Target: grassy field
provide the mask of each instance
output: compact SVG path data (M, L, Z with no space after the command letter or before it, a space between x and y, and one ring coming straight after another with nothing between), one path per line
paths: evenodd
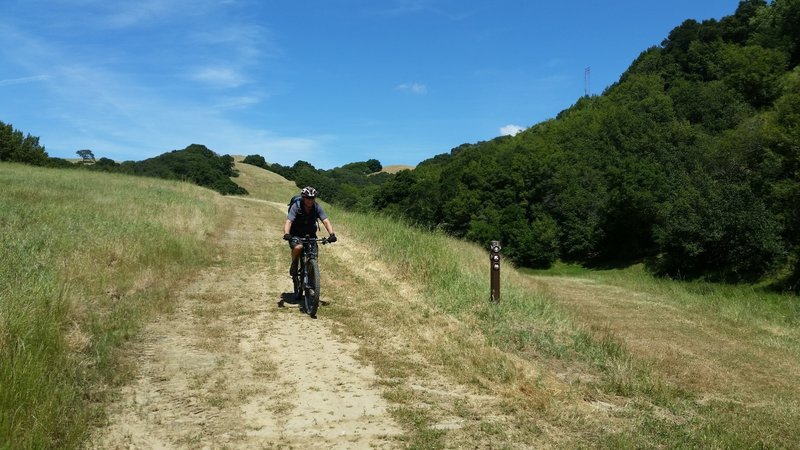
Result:
M429 365L415 368L407 360L372 350L369 357L387 372L414 378L435 369L446 377L488 392L504 394L503 404L469 408L452 404L441 406L442 411L461 410L462 418L504 416L503 420L483 420L472 430L444 431L432 427L431 409L416 408L420 400L400 386L393 397L409 423L418 426L418 447L457 446L480 446L489 441L512 449L524 441L547 447L659 448L800 448L800 334L797 325L800 314L798 298L759 291L749 287L668 281L653 278L640 267L617 271L595 271L563 266L546 273L522 274L506 263L502 281L503 295L500 304L488 303L488 252L441 235L420 231L388 219L332 211L346 237L366 243L372 253L368 259L388 265L394 277L418 287L422 303L409 305L381 305L394 294L377 288L386 298L360 304L338 317L352 335L410 334Z
M518 271L504 262L501 300L497 305L489 302L487 250L442 235L418 230L388 218L351 213L327 207L346 252L327 247L322 254L324 296L331 302L322 313L343 337L359 343L361 359L375 367L395 418L409 430L408 448L800 448L800 303L798 299L749 287L654 279L640 267L615 270L591 270L562 264L549 271ZM131 372L117 358L120 347L153 314L171 309L171 294L191 271L214 262L213 235L225 226L225 210L216 193L184 184L148 179L0 164L0 443L0 447L80 447L91 424L99 420L108 386L124 382ZM257 167L239 164L239 182L257 199L284 204L297 190L293 184Z
M125 380L131 372L118 364L119 347L154 313L171 307L171 291L193 270L212 261L215 249L207 245L208 238L222 226L225 218L216 193L187 184L72 170L54 170L4 163L0 165L0 370L0 448L80 448L92 424L102 417L102 402L108 386Z
M521 271L504 264L501 303L488 303L488 252L476 246L420 230L384 217L350 213L327 207L345 246L358 247L362 257L355 261L337 259L335 250L323 259L323 284L337 307L323 311L338 322L342 334L361 342L362 356L380 372L397 420L413 430L409 448L485 447L634 448L800 448L800 346L800 303L796 297L776 294L749 287L656 279L637 266L621 270L592 270L563 264L547 272ZM414 388L416 381L440 379L445 392L463 384L485 395L446 395ZM257 187L266 173L257 169L248 173L249 183Z

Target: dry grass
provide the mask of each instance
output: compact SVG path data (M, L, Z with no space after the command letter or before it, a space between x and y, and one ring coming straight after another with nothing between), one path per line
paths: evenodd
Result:
M282 177L274 173L253 165L247 164L240 162L244 158L235 157L236 162L235 169L239 172L239 176L233 179L235 182L247 190L252 197L268 201L278 202L286 204L292 196L299 194L299 189Z
M414 168L414 166L406 165L390 165L388 166L384 166L382 170L382 172L391 173L396 173L403 170L410 170Z
M74 170L45 169L5 163L0 164L0 230L3 236L0 247L0 385L14 387L0 390L0 448L11 442L20 447L77 447L99 412L94 403L102 399L107 385L127 376L117 358L118 347L129 338L152 313L169 309L173 301L168 292L193 270L209 261L213 248L205 244L223 222L223 214L214 192L183 183Z
M675 302L672 297L662 294L637 291L586 279L559 277L535 277L536 282L561 304L567 306L576 320L594 330L597 335L609 335L625 343L626 348L638 358L652 362L654 368L671 382L697 393L701 397L728 398L733 401L758 402L771 396L794 397L800 378L800 335L795 327L772 324L766 327L761 324L731 323L712 313L699 314L688 305Z

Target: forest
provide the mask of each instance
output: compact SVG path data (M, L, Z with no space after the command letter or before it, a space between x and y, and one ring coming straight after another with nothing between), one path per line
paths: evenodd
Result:
M502 240L505 254L519 265L544 269L558 260L593 266L616 266L643 262L654 273L682 279L698 278L730 282L767 282L776 288L800 290L800 71L800 0L749 0L740 2L735 13L718 20L687 20L672 30L660 45L644 50L615 83L600 95L583 97L555 117L515 135L459 146L375 184L337 182L325 171L311 172L302 161L284 175L302 184L336 184L331 190L321 189L322 196L335 203L339 201L403 218L424 228L440 231L485 245L491 240Z
M379 187L394 176L382 171L383 167L379 161L375 159L347 164L328 170L318 169L306 161L298 161L291 167L274 164L260 164L251 159L260 155L250 155L242 161L259 166L296 182L298 187L313 186L320 192L320 197L339 206L364 211L372 210L372 200L376 194Z

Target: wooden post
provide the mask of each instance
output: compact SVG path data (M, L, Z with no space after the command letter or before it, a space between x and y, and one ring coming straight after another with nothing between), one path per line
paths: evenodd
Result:
M491 241L490 248L490 281L491 289L490 300L493 302L499 302L500 298L500 253L501 247L499 241Z

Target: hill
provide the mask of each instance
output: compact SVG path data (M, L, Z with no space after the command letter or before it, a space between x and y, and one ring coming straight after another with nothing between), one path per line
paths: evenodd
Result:
M501 302L488 302L487 253L478 246L372 214L358 214L329 207L341 241L320 249L323 306L316 321L300 313L290 301L283 309L276 305L290 289L287 246L281 237L286 197L296 186L261 168L238 165L239 181L249 187L269 186L246 197L224 196L188 184L147 178L0 163L2 230L0 278L0 446L75 448L79 447L200 446L238 448L323 445L329 447L374 446L432 448L536 447L541 448L672 448L791 447L797 442L800 417L798 323L800 312L792 297L760 293L746 287L657 281L638 270L589 271L571 268L525 276L503 261Z
M299 161L290 167L277 164L267 164L263 157L256 155L250 155L242 161L267 169L295 182L297 187L313 186L318 190L320 198L344 207L361 210L370 210L372 197L377 188L390 179L391 175L383 170L381 163L374 159L351 163L328 170L318 169L306 161Z
M799 436L793 424L800 420L800 398L795 387L800 377L800 337L796 326L800 313L795 297L758 292L748 287L662 281L648 276L639 266L627 270L521 273L504 260L500 304L488 302L487 252L476 245L411 227L386 217L348 212L332 206L329 211L342 241L320 250L325 305L319 315L344 339L357 345L360 360L374 369L394 419L405 430L400 445L424 448L553 448L739 448L792 446ZM275 242L286 209L280 195L275 222L260 221ZM273 183L273 174L255 169L246 174L254 185ZM280 258L273 271L284 272L286 261Z
M558 260L600 267L626 265L644 261L652 272L672 277L741 282L765 282L779 289L800 290L800 181L800 70L798 65L800 3L788 0L741 2L733 15L700 23L689 19L671 31L661 45L643 51L614 85L599 96L583 97L556 117L515 135L458 147L421 163L413 171L400 173L374 191L372 207L430 229L435 229L485 245L491 240L501 239L509 257L522 266L548 267Z
M0 122L0 161L24 163L36 166L65 168L109 172L185 181L213 189L223 194L247 194L246 190L231 181L231 177L237 177L237 172L233 170L234 160L230 155L219 155L202 145L192 144L181 150L176 150L141 161L125 161L121 163L102 157L96 160L92 150L80 150L76 152L83 158L74 160L58 158L51 158L39 143L39 138L14 129L12 125Z

